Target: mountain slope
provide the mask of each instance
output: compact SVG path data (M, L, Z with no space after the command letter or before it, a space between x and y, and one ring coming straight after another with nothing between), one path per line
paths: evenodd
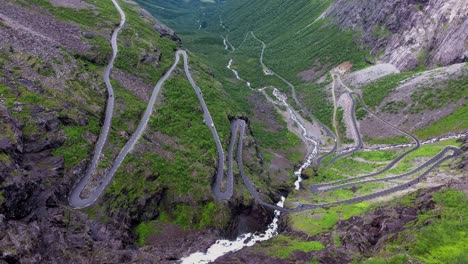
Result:
M466 2L457 0L445 1L430 0L432 1L336 1L329 7L323 16L344 28L348 28L363 32L358 39L372 48L372 53L380 60L396 65L399 69L406 70L412 69L419 65L424 65L430 68L438 66L447 66L455 63L466 62L468 58L466 43L468 39L468 22L466 18L468 14L468 9Z
M242 212L244 220L254 214L268 221L271 216L270 212L258 207L239 193L231 204L214 203L211 187L217 156L215 145L203 118L196 95L179 67L165 86L145 133L117 173L116 177L94 207L80 211L68 207L68 196L73 186L86 171L102 125L107 96L102 74L111 56L110 35L119 21L119 14L111 1L57 1L33 0L28 1L4 1L0 3L0 77L1 111L0 168L1 174L0 201L1 227L0 239L2 260L13 262L49 262L72 263L97 261L124 262L130 259L154 259L157 254L161 261L200 246L197 234L203 233L208 244L223 230L227 234L236 234L237 217L231 217L231 213ZM174 60L174 50L179 47L178 38L165 26L161 24L132 2L119 2L127 17L127 22L118 37L118 52L111 79L115 94L115 109L110 134L95 174L88 189L97 184L137 126L153 87ZM229 117L236 114L230 108L231 102L221 89L221 85L212 78L210 71L193 56L190 60L191 72L204 95L223 142L226 146L229 138ZM146 244L153 233L159 233L161 226L166 226L169 233L178 233L187 244L181 248L178 236L173 236L174 242L167 248L155 247L155 251L146 252L126 249L129 245ZM259 159L252 159L251 166L259 166ZM249 228L253 230L264 227L252 224ZM161 219L159 226L153 225L155 219ZM251 150L255 153L255 143L252 139Z
M420 233L418 220L428 215L437 215L437 209L425 208L435 203L429 196L439 188L462 190L436 192L435 197L456 196L465 201L463 182L466 168L457 165L465 159L457 155L434 166L428 164L447 154L444 149L461 146L462 142L455 139L466 137L466 45L466 7L458 1L220 1L212 3L142 0L141 4L151 13L174 27L187 47L213 69L215 78L222 83L226 91L240 106L255 109L263 96L277 108L291 131L304 127L304 135L297 133L301 139L314 138L319 142L319 166L302 170L300 186L297 190L290 189L285 204L288 209L311 206L311 210L293 211L283 218L285 229L277 238L219 258L218 262L273 263L367 263L430 261L437 263L464 260L460 243L440 226L450 226L459 231L465 223L452 225L455 214L449 213L440 216L440 221L428 223L428 230L437 230L439 235L447 238L440 245L427 246L427 237ZM337 145L333 147L333 139L317 121L337 131ZM415 195L418 191L417 213L405 201ZM415 243L398 248L399 239L412 238ZM438 246L447 248L454 256L441 254L437 262ZM441 207L446 206L444 198L435 198ZM180 17L172 13L175 7L185 15ZM414 224L415 229L405 230L404 226ZM258 113L246 111L249 117ZM252 98L246 106L244 98ZM307 151L301 165L307 160ZM271 160L271 166L280 163Z
M117 38L118 50L110 81L115 95L107 93L103 73L113 53L109 38L119 24L120 16L111 0L8 0L0 3L0 221L0 260L9 263L172 263L197 251L205 251L218 239L263 230L279 212L272 213L271 207L282 211L280 222L281 235L271 240L220 258L218 262L277 263L319 262L334 263L366 262L463 261L466 257L462 234L467 221L457 221L466 216L466 140L468 125L466 115L467 84L466 51L466 7L458 1L376 1L235 0L221 1L137 0L144 10L132 1L117 1L128 19ZM156 84L174 63L175 50L187 49L189 71L197 86L190 83L180 62L164 84L144 133L122 163L111 183L92 206L78 211L70 206L69 195L88 169L104 120L109 97L115 97L115 108L109 136L97 167L82 195L87 196L97 188L126 143L134 134ZM212 133L215 126L226 155L230 140L243 142L232 151L240 153L232 170L233 196L225 201L217 201L214 183L218 170L230 171L229 155L224 156L226 166L219 166L218 151ZM246 135L240 138L230 124L239 124ZM213 120L207 118L199 97L204 98ZM432 235L442 237L440 243L430 243ZM272 207L285 198L285 208ZM221 181L220 189L228 189L229 181ZM415 243L400 243L407 238Z

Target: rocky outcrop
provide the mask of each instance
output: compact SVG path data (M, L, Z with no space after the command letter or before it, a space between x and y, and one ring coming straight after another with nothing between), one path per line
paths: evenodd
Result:
M142 8L139 15L149 21L153 26L153 27L162 37L166 37L180 44L182 42L181 40L174 30L170 28L158 20L154 17L147 11L143 9Z
M3 202L0 202L0 210L6 217L6 219L20 219L26 217L36 208L45 202L46 196L50 195L44 186L48 180L52 181L63 174L63 158L53 156L51 152L65 141L64 133L60 130L56 112L50 112L36 107L31 110L31 117L34 121L27 125L34 127L35 131L25 134L21 131L25 124L19 124L15 119L11 117L9 111L0 103L0 116L7 135L0 137L0 151L8 155L8 160L3 159L0 162L0 167L2 171L2 184L0 190L4 197Z
M468 66L462 63L460 63L423 72L414 75L400 82L395 88L380 104L374 111L377 116L406 131L414 131L428 127L454 112L458 108L462 106L466 101L464 97L458 98L451 97L451 99L432 107L424 106L417 101L421 96L417 95L433 93L431 99L437 102L437 91L442 91L447 90L452 86L454 81L458 81L468 78ZM369 115L359 122L362 134L367 137L372 138L386 138L390 137L401 136L400 132L389 127L370 115ZM452 132L462 132L465 130L455 128ZM416 106L420 107L419 110Z
M161 36L170 38L170 39L179 43L181 43L181 40L174 31L165 25L159 22L154 25L154 29L158 32L159 32Z
M38 46L33 45L32 41L43 42L48 42L52 48L57 48L61 46L79 53L84 53L88 51L90 45L80 40L81 34L78 26L56 20L51 18L50 15L43 14L26 9L7 1L2 1L0 4L0 19L3 20L6 25L12 29L21 32L21 35L32 35L35 39L18 46L26 46L30 49L37 50L42 50L42 45ZM11 36L6 34L2 38L18 38L18 33L16 33ZM22 37L20 40L25 41Z
M468 38L468 6L465 1L453 0L378 0L374 1L354 0L336 0L326 12L325 16L344 28L351 29L362 33L359 39L371 47L373 55L383 54L378 57L384 62L394 64L401 70L412 69L421 63L431 67L438 65L445 66L455 63L468 61L468 52L466 45Z
M327 248L317 251L306 252L302 251L294 251L286 258L280 259L272 255L267 246L258 245L251 248L245 248L237 252L230 253L216 260L216 263L307 263L314 261L321 263L334 263L338 264L347 263L353 263L359 258L366 258L374 256L383 249L388 242L393 241L402 232L408 229L408 224L417 220L419 215L426 213L437 208L437 204L433 199L433 193L446 188L458 188L460 184L464 184L467 179L463 179L450 185L420 190L413 194L414 198L409 205L397 204L389 204L380 206L369 212L358 216L354 216L346 220L341 220L328 232L317 235L310 236L294 231L284 231L283 234L288 236L295 237L303 241L319 241Z
M463 171L468 172L468 137L463 138L465 139L461 139L458 141L462 143L461 149L463 152L462 156L461 161L458 167L463 170Z
M31 111L31 120L27 133L22 133L26 125L17 121L6 107L0 101L0 126L2 133L0 137L0 263L157 263L169 263L187 253L206 249L217 237L215 231L204 231L194 232L169 229L172 240L167 239L158 244L139 249L128 249L127 246L135 240L132 230L132 218L126 210L117 210L108 215L102 215L74 210L68 207L67 196L77 174L85 169L85 161L73 167L73 174L64 174L64 159L53 155L53 151L64 143L65 137L61 127L66 123L84 127L88 122L85 116L78 117L59 115L56 111L35 107ZM157 193L141 199L136 209L140 214L139 218L154 218L149 212L158 212L157 209L147 209L157 204L161 198ZM171 242L162 247L163 242Z

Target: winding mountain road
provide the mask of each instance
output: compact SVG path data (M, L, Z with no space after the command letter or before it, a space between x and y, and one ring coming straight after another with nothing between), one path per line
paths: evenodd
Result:
M321 184L313 185L311 188L312 191L316 191L323 187L328 186L334 185L347 182L358 179L363 179L377 176L386 172L392 168L397 164L404 158L409 154L415 151L420 148L420 142L418 138L411 134L401 129L382 119L373 113L367 106L363 101L360 95L355 93L351 91L350 95L355 95L361 105L362 105L363 109L375 118L387 125L409 137L413 139L415 143L414 147L408 150L390 162L386 167L379 171L365 175L348 179L340 180ZM353 122L357 122L354 114L353 116ZM358 151L353 149L350 154ZM338 80L342 80L338 74ZM347 87L347 86L342 83L343 86Z
M444 149L430 160L412 171L398 176L394 176L393 179L403 178L421 171L425 168L429 168L416 178L402 184L370 194L330 203L312 204L301 204L294 208L285 208L265 202L261 197L251 179L245 175L242 158L243 142L246 126L243 120L236 120L232 127L237 127L233 133L239 133L239 137L237 145L237 163L240 175L245 185L252 196L259 204L273 210L289 213L293 213L312 209L323 208L343 204L351 204L377 198L410 188L412 186L418 183L428 175L432 171L443 162L447 160L461 155L461 150L455 147L449 146ZM231 142L232 146L236 144L237 139L234 137ZM391 180L390 178L386 179L376 179L375 181ZM372 181L367 181L365 182L359 182L354 185L361 184ZM336 189L344 188L349 186L344 186ZM452 154L447 155L448 152L452 152Z
M449 146L450 147L445 148L435 156L421 165L414 169L409 172L394 176L390 176L381 178L377 178L368 180L353 182L332 186L325 189L315 188L314 191L317 192L321 192L337 190L362 184L374 182L379 182L393 180L402 179L417 173L421 171L425 168L430 166L442 159L444 155L448 150L452 150L454 153L458 153L459 150L457 148ZM367 178L367 176L363 177L356 177L347 179L348 181L352 181L360 179Z
M399 131L414 140L415 146L402 154L395 159L380 171L363 176L327 183L312 186L311 191L315 192L319 191L324 187L344 183L342 185L331 187L324 191L335 190L369 182L373 182L404 178L428 168L428 169L414 179L394 187L367 195L353 198L332 203L316 204L302 204L293 209L281 208L275 205L264 202L260 197L249 178L243 172L241 145L243 138L243 130L241 133L239 141L237 162L241 176L250 193L258 203L272 209L284 212L295 212L317 208L327 207L332 205L347 204L368 200L406 189L419 182L425 177L442 162L451 158L456 157L461 154L460 150L454 147L447 147L438 154L422 165L411 171L400 175L385 178L349 183L346 182L377 176L386 172L392 168L410 153L420 148L420 142L415 136L401 129L380 118L368 109L359 95L355 93L341 81L341 77L337 74L337 80L347 89L352 100L352 119L353 125L358 141L354 148L333 158L328 164L333 162L342 157L359 151L363 145L355 114L356 97L365 110L370 114L385 124ZM303 108L297 97L294 85L267 67L263 61L264 52L266 48L266 44L255 36L252 31L251 36L262 44L262 49L260 61L266 75L276 75L291 88L292 96L295 102L301 109L305 113L318 123L328 136L334 139L334 146L332 150L317 159L317 164L319 167L322 160L336 152L337 148L337 141L335 136L329 129L316 119L313 115ZM448 151L454 152L451 155L445 156Z
M414 174L423 171L420 175L413 179L402 184L383 190L366 195L330 203L312 204L301 204L294 208L285 208L266 202L262 199L255 186L249 177L245 175L242 158L243 154L243 142L246 126L244 120L235 120L232 124L231 129L232 133L230 146L235 145L237 140L237 167L238 165L240 175L245 185L252 196L259 204L270 209L288 213L293 213L312 209L325 208L342 204L351 204L381 197L400 191L407 189L418 183L428 175L432 171L443 162L449 159L457 157L462 154L461 150L455 147L449 146L445 148L435 156L420 166L407 173L401 174L401 175L384 178L345 184L327 189L324 191L329 191L348 187L369 182L386 181L394 179L400 179ZM381 171L372 175L376 176L385 172ZM235 138L237 133L239 133L239 139ZM349 180L356 180L361 178L353 178ZM230 160L234 155L229 154ZM452 154L448 155L446 154L452 151ZM233 151L232 146L229 151Z
M336 82L334 74L333 73L331 74L332 78L332 86L331 93L332 91L333 109L333 127L338 141L340 141L340 136L338 132L337 117L337 111L338 109L337 105L336 92L335 94L336 86Z
M368 180L363 180L383 174L392 168L410 153L416 151L420 146L420 141L413 135L397 127L382 119L369 110L369 109L363 101L359 94L352 92L347 86L343 84L339 76L338 75L339 80L350 92L350 94L356 96L356 97L364 109L368 113L387 125L401 132L415 141L415 146L402 154L392 161L384 168L376 172L365 175L359 176L337 181L314 185L309 189L313 192L331 191L345 188L367 183L374 182L386 181L404 178L421 171L425 168L430 167L430 171L438 164L447 159L453 157L460 155L461 151L457 148L449 146L445 148L438 154L423 164L409 172L398 175ZM454 151L452 155L445 157L444 156L448 150ZM421 179L421 176L420 176L415 179ZM426 171L423 175L427 175ZM358 180L362 180L364 181L356 181Z
M111 0L120 14L121 18L120 24L114 31L111 38L111 44L113 51L112 57L104 72L104 79L108 93L108 97L104 123L96 145L92 161L85 175L73 188L69 198L70 205L75 208L83 208L88 206L94 202L100 195L110 180L110 179L105 178L100 186L90 194L88 198L84 199L80 197L81 192L87 185L95 171L103 150L105 144L108 138L113 116L115 99L113 88L110 82L110 75L118 52L117 37L120 31L125 24L126 20L125 14L119 5L116 0Z
M225 177L224 172L224 151L217 131L210 113L203 97L201 89L197 86L190 73L188 62L188 55L186 51L182 50L175 51L175 61L171 67L157 83L153 90L152 95L142 118L136 130L115 159L112 164L109 171L87 197L82 197L82 192L90 182L92 176L95 171L101 155L104 146L107 140L112 121L114 106L114 92L110 80L110 75L118 52L117 37L119 32L125 24L126 16L116 0L112 0L113 4L119 12L121 17L121 21L118 27L114 30L111 40L111 44L113 51L113 55L104 73L104 78L108 92L108 99L105 117L105 121L99 138L95 148L93 159L84 177L77 182L73 187L69 197L69 203L71 207L78 209L85 208L95 203L113 179L117 171L128 154L137 143L144 132L151 116L153 112L154 106L160 91L164 83L171 75L180 61L180 56L183 56L184 70L185 74L191 85L194 89L204 113L204 122L209 127L215 141L218 154L218 160L216 176L213 190L215 197L219 200L228 200L233 196L234 180L232 165L232 158L233 146L231 143L228 160L228 172L226 184L222 184Z
M274 75L284 82L291 90L292 97L296 105L300 108L303 113L311 118L313 122L317 123L322 130L326 133L327 137L332 138L334 142L332 149L325 154L317 158L315 162L316 166L320 166L322 160L336 152L338 146L336 137L330 129L323 124L313 115L309 111L305 109L297 98L295 86L287 80L266 66L263 60L266 47L266 45L263 41L256 37L253 31L250 32L254 39L261 43L262 49L260 58L260 62L264 70L265 74Z
M354 129L357 136L358 142L355 147L350 150L340 154L329 161L325 166L327 166L342 157L353 154L361 149L363 145L361 135L357 125L357 121L355 113L355 108L356 102L354 98L355 95L359 102L361 104L365 111L378 120L387 125L398 131L408 137L412 138L415 143L415 146L395 159L392 163L388 164L392 167L410 153L420 148L420 143L418 139L413 135L399 128L384 120L376 115L371 111L369 109L365 104L359 94L354 93L348 86L344 84L340 76L341 75L336 74L336 78L332 72L333 81L338 80L341 84L348 92L348 94L352 100L352 120Z
M106 187L112 180L125 158L136 144L146 128L150 117L152 115L155 102L164 83L171 75L180 61L180 56L183 57L185 75L194 89L202 107L204 114L204 120L210 129L216 144L218 155L217 173L214 188L215 196L220 200L227 200L233 195L233 176L227 177L227 185L224 191L221 185L224 177L224 153L221 142L210 113L205 103L201 89L197 86L190 73L188 63L188 56L186 51L182 50L177 50L175 56L175 60L172 66L158 82L154 89L144 115L141 120L136 131L129 140L114 161L109 172L104 177L96 189L86 198L82 198L80 195L85 186L88 184L91 175L89 174L85 177L74 187L69 199L71 206L75 208L84 208L93 204L100 196ZM228 175L232 175L232 164L230 162Z
M218 152L218 167L216 180L214 189L215 195L218 199L228 199L232 196L233 190L233 177L228 177L226 190L222 191L221 184L224 174L223 170L224 166L224 152L216 129L212 118L207 107L200 89L195 82L190 74L188 63L188 56L186 51L180 50L176 52L174 64L170 68L154 87L152 95L144 114L136 130L113 162L109 171L93 191L85 199L80 195L90 181L92 175L95 171L104 146L107 140L112 121L114 106L114 93L110 81L110 74L112 69L118 52L117 37L119 32L125 24L125 14L119 5L116 0L111 0L121 16L121 21L119 25L112 34L111 43L113 50L113 56L105 70L104 74L104 78L108 92L108 100L105 117L105 121L98 141L95 150L92 162L83 178L73 187L69 197L69 203L71 207L78 209L85 208L93 204L102 194L114 177L117 171L128 154L136 144L146 128L149 120L153 112L154 105L163 84L170 76L178 64L181 56L183 57L185 74L196 93L203 109L205 122L210 129L214 137ZM232 174L232 166L230 163L230 168L229 173Z
M327 166L340 158L350 155L358 151L362 148L363 144L361 135L358 127L355 113L356 103L352 93L347 94L350 98L352 102L351 111L351 118L353 126L353 127L356 137L357 144L350 150L339 154L331 159L325 166Z
M90 206L101 196L105 189L109 185L125 158L137 143L144 132L153 111L156 100L164 83L171 75L179 63L182 55L184 66L184 72L195 92L203 109L205 124L209 127L215 142L218 154L218 161L215 181L213 187L214 196L218 200L228 200L232 197L234 190L234 175L233 168L235 148L237 144L237 164L241 178L254 199L260 204L271 209L283 212L295 212L341 204L349 204L375 198L408 188L417 183L441 163L446 160L460 155L461 151L454 147L447 147L438 154L422 165L410 172L403 174L386 178L355 182L354 181L382 174L391 168L408 154L418 148L420 144L417 138L397 128L374 115L365 105L359 95L350 91L350 96L355 95L366 111L380 120L413 138L416 142L416 146L403 154L389 164L381 171L358 177L313 186L311 190L316 192L328 187L325 191L339 189L370 182L403 178L421 171L428 167L423 173L414 179L398 186L363 196L331 203L315 204L302 204L292 209L285 208L272 204L263 201L250 178L245 175L242 156L243 152L243 142L247 125L244 120L239 119L231 121L231 138L228 150L228 165L227 176L224 172L225 154L217 131L201 90L196 84L191 75L188 64L188 53L183 50L176 51L174 63L154 87L151 97L144 114L136 130L115 159L112 164L109 171L87 198L80 197L82 192L90 181L92 175L95 171L105 143L107 140L112 120L114 105L114 93L110 81L110 74L117 55L117 36L125 23L125 14L115 0L111 0L121 15L121 22L112 34L111 43L113 50L113 56L105 70L104 77L108 93L105 121L94 153L93 159L85 175L72 189L69 199L70 206L78 209ZM267 68L263 63L263 56L266 45L251 32L252 36L263 44L261 63L265 69L285 82L291 89L296 104L325 130L327 134L335 140L334 148L328 153L317 160L320 165L320 160L334 152L337 147L336 139L332 132L317 120L302 107L296 96L295 87L285 79ZM316 157L318 150L318 142L308 137L305 127L301 126L305 137L316 144L314 150L309 157ZM303 166L311 165L306 161ZM356 122L354 113L352 119ZM450 150L453 154L447 155ZM300 121L296 120L300 126Z

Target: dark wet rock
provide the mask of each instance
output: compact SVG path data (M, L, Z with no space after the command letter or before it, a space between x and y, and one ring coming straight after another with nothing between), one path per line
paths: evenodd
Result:
M6 137L2 137L0 140L0 150L5 150L10 149L12 148L14 143L8 138Z
M202 230L190 232L181 229L178 226L170 224L162 224L159 228L161 229L161 233L156 236L150 237L148 241L149 245L140 249L142 254L150 254L154 256L153 263L176 263L177 260L194 252L201 251L205 251L216 241L217 237L216 232L208 230Z
M82 35L87 39L93 39L95 37L95 33L91 32L86 32Z
M137 207L139 208L138 213L137 219L141 219L141 221L149 221L153 219L156 219L159 214L159 203L162 199L165 192L166 191L161 191L163 192L159 192L155 193L144 199L140 199L138 204Z
M29 153L25 155L23 160L22 165L29 174L38 177L46 178L55 177L60 177L63 173L63 169L64 161L62 157L56 157L52 156L50 150L48 150L38 153Z
M316 253L309 254L309 259L312 254L312 258L317 260L320 263L335 264L350 263L352 260L352 255L342 249L337 249L333 247L330 248L326 250L322 250Z
M45 128L47 132L58 131L60 127L60 121L57 119L50 119L52 120L47 120L47 122L45 124Z
M458 141L462 143L461 150L463 153L461 158L461 162L459 163L458 168L459 168L466 172L468 171L468 137L465 137L465 138L458 140Z
M57 148L62 145L65 141L66 139L64 131L60 131L56 133L47 134L47 135L36 134L29 137L25 138L25 151L29 153L32 152L39 152L48 149L53 149Z
M10 152L18 151L22 151L23 145L21 140L22 136L22 132L20 126L16 120L12 118L10 113L4 105L0 102L0 128L2 129L2 133L0 135L0 151Z
M459 148L464 152L468 152L468 137L465 137L465 138L458 140L458 141L462 143L462 146Z
M253 201L247 205L237 204L239 205L231 204L231 215L235 216L235 219L233 219L230 226L226 231L224 235L230 238L235 238L242 234L246 233L250 233L260 231L264 231L273 218L273 215L271 211L264 208Z
M20 169L13 172L17 175L11 176L6 178L2 185L2 192L4 197L3 208L2 213L9 219L19 219L27 216L35 207L33 203L30 199L35 191L37 191L37 181L32 181L28 180L28 176L26 172Z
M153 48L152 53L145 53L141 56L140 61L141 63L148 64L154 64L159 65L161 58L161 54L159 50Z
M32 81L27 79L21 78L20 78L16 80L18 83L24 86L28 89L34 92L39 93L43 93L43 91L42 87L41 87Z
M83 114L78 112L73 115L67 115L58 117L58 121L59 120L61 124L68 125L73 125L84 126L88 124L89 122L88 118Z

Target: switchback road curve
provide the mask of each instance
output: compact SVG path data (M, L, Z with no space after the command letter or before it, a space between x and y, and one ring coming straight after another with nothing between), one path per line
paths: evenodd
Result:
M448 146L430 160L412 171L403 175L395 176L401 178L414 174L427 168L426 170L417 177L409 181L393 187L366 195L330 203L312 204L301 204L294 208L285 208L265 202L261 197L251 180L244 172L242 157L243 146L243 142L246 126L243 120L235 120L232 126L233 130L232 131L233 135L239 133L239 140L235 136L231 138L231 145L237 145L237 163L241 177L248 190L257 203L270 209L288 213L293 213L312 209L323 208L343 204L351 204L381 197L389 194L407 189L418 183L442 163L447 160L458 157L462 152L457 147ZM449 156L446 154L452 152ZM381 181L386 179L377 179Z
M187 52L183 50L177 50L175 56L175 62L165 74L158 82L154 89L144 115L139 123L138 128L126 144L112 164L109 172L104 177L95 190L86 198L81 198L81 193L90 180L91 174L88 174L83 178L79 182L73 189L69 198L70 205L75 208L84 208L93 204L100 196L111 181L127 155L134 147L143 133L153 112L154 105L164 82L169 78L179 63L181 55L183 58L185 75L194 89L202 107L204 114L204 120L210 129L215 141L218 153L217 173L215 183L214 190L216 198L220 200L228 199L232 196L233 190L233 176L227 178L227 185L223 192L221 187L224 176L224 153L221 142L210 113L207 107L200 89L196 84L191 75L189 69ZM230 162L229 167L229 174L232 175L232 165ZM103 130L107 128L103 127Z
M99 161L104 146L107 140L112 121L114 106L114 92L110 82L110 74L112 69L118 52L117 39L118 34L124 25L126 19L125 14L119 5L116 0L112 0L113 4L119 12L121 17L121 21L118 27L114 30L111 40L111 45L113 49L113 55L104 73L104 78L108 92L108 99L104 122L99 139L97 143L92 161L84 177L75 184L69 196L69 203L71 207L78 209L85 208L93 204L101 196L105 189L113 179L117 171L128 154L137 143L147 126L149 119L153 112L154 105L164 82L169 78L179 62L181 55L183 59L185 75L194 89L202 107L204 114L204 121L210 129L216 144L218 156L217 172L213 189L215 197L219 200L227 200L232 197L234 186L232 164L232 158L233 146L230 145L228 169L226 184L223 184L224 176L224 151L212 118L204 99L201 89L197 86L190 73L188 63L188 56L186 51L182 50L176 51L174 64L170 68L154 87L153 92L144 114L136 130L113 162L109 171L87 197L83 198L81 194L90 181Z
M363 101L360 95L355 93L351 91L350 94L352 96L354 95L362 106L364 110L377 119L387 125L413 139L415 143L414 147L406 151L399 156L393 160L383 169L376 172L348 179L340 180L326 183L318 184L311 186L311 191L315 192L319 190L324 187L329 186L340 184L357 180L364 179L377 176L386 172L392 168L397 164L409 154L419 149L420 147L420 143L419 139L410 133L403 130L397 127L382 119L373 113L367 106ZM356 122L355 115L353 115L354 122ZM351 154L358 150L353 150ZM341 80L338 75L338 80L342 81ZM343 83L341 84L346 87Z
M108 96L104 123L96 145L93 157L85 175L73 188L69 198L69 202L72 207L81 208L88 206L97 199L104 189L107 184L103 184L91 193L88 199L82 199L80 195L82 191L87 185L96 169L98 163L102 153L103 148L108 138L114 110L114 101L115 103L113 87L110 82L110 75L118 52L117 37L120 31L125 24L126 20L125 14L119 5L116 0L111 0L120 14L121 18L120 24L114 31L111 38L111 44L113 51L112 57L104 72L104 80L107 88Z
M188 53L183 50L176 51L174 64L170 68L158 82L155 87L145 112L135 132L114 160L109 171L88 197L82 198L81 193L89 182L99 161L103 147L107 139L110 128L114 106L114 93L109 79L117 53L117 35L125 23L125 15L116 0L112 0L121 16L121 24L114 30L111 40L114 55L105 70L104 77L108 91L108 99L105 120L94 154L93 159L85 175L72 189L69 199L70 206L78 209L90 206L101 196L105 189L109 185L125 158L137 143L147 126L149 119L153 112L155 102L164 83L171 75L179 63L181 55L183 58L184 70L186 77L195 91L203 110L205 123L209 127L215 142L218 154L218 161L216 175L213 190L216 200L227 200L232 197L234 189L233 156L237 144L237 165L243 181L250 193L258 203L271 209L286 212L295 212L341 204L348 204L376 198L394 192L408 188L417 183L441 163L446 160L460 155L461 151L454 147L447 147L440 153L414 171L409 173L404 177L430 167L416 178L410 181L392 188L367 195L337 202L320 204L303 204L293 209L283 208L263 201L258 193L256 188L249 177L245 175L242 158L243 144L246 126L245 121L240 119L231 122L231 140L228 151L228 171L226 176L224 170L225 154L219 136L208 108L205 103L201 89L197 86L190 73L188 63ZM336 139L330 130L317 121L321 126L335 141L335 147L328 155L336 149ZM294 86L282 77L276 75L292 88L294 100L300 105L295 95ZM343 183L348 180L344 180L315 186L321 187ZM386 167L391 167L409 153L408 151ZM386 171L381 172L364 176L370 178ZM356 95L367 111L372 114L363 103L360 97ZM415 139L418 148L419 142L416 137L409 135ZM452 151L452 155L446 155L448 151ZM361 179L364 177L350 179L352 180Z
M266 47L266 45L263 41L256 37L253 31L251 31L251 36L256 40L261 43L262 49L260 58L260 62L264 70L265 74L274 75L284 82L285 84L291 88L292 97L295 103L303 113L311 118L315 122L319 125L321 129L325 132L327 136L333 139L333 145L332 149L323 155L317 158L315 162L317 167L320 166L321 161L336 152L338 146L336 137L330 129L319 121L317 118L304 108L298 99L296 94L296 90L294 85L280 75L268 68L265 64L263 60Z

